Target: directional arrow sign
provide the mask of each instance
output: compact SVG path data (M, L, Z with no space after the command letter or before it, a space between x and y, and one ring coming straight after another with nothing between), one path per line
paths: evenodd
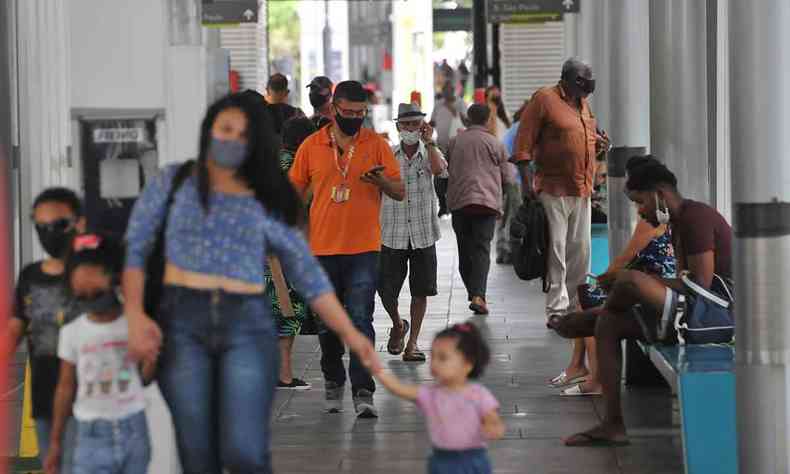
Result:
M236 24L243 23L257 23L258 0L202 0L202 22L203 26Z
M559 19L563 13L578 13L580 10L580 0L487 0L487 7L488 21L494 23L529 21L539 17L549 17Z

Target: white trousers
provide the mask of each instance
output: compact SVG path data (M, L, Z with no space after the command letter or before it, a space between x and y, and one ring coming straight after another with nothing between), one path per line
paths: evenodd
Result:
M584 283L590 270L591 236L591 201L589 197L576 197L570 196L558 197L541 192L539 198L543 205L548 219L550 236L547 278L550 286L546 302L546 311L548 315L574 310L578 304L577 287Z

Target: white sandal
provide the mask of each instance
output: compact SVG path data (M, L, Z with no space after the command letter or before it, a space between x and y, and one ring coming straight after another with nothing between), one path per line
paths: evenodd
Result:
M603 394L599 391L593 392L584 392L581 387L581 383L572 386L564 390L559 394L562 396L566 396L570 397L577 396L598 396Z
M548 385L553 388L560 388L565 387L569 385L586 381L587 374L577 376L569 379L567 373L563 370L559 375L549 381Z

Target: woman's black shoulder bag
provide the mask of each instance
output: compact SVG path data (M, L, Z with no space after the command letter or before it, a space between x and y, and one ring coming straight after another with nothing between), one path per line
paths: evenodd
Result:
M186 179L192 173L194 161L187 161L178 168L172 182L166 202L165 213L156 232L156 239L151 252L146 261L145 274L146 274L144 290L144 310L149 317L156 320L163 289L163 282L165 267L165 233L171 207L177 192Z

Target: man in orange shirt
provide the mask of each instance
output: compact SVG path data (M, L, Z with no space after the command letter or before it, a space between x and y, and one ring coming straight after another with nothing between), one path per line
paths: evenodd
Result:
M546 305L547 317L575 310L577 303L576 287L584 282L589 269L591 238L591 199L597 152L608 143L608 138L597 131L595 118L591 111L587 98L595 89L592 67L576 59L569 59L563 65L561 79L556 86L540 88L528 103L521 116L514 152L516 163L521 166L525 177L524 189L529 196L536 193L545 208L550 230L549 257L547 277L550 284ZM532 160L535 164L536 172L533 180L527 165Z
M400 175L400 167L387 142L372 130L361 128L367 110L367 95L361 84L355 81L345 81L336 86L332 105L335 113L332 123L307 138L299 148L289 175L294 187L303 195L311 188L313 195L309 216L309 239L311 248L330 277L338 296L352 319L355 326L373 341L376 334L372 325L378 274L378 264L381 241L380 212L382 193L395 200L403 200L405 192ZM322 351L321 365L326 383L326 409L331 413L341 412L346 372L342 360L345 349L340 339L325 327L318 333ZM351 381L355 410L359 417L377 417L377 412L373 404L374 380L355 355L351 354L348 375Z

